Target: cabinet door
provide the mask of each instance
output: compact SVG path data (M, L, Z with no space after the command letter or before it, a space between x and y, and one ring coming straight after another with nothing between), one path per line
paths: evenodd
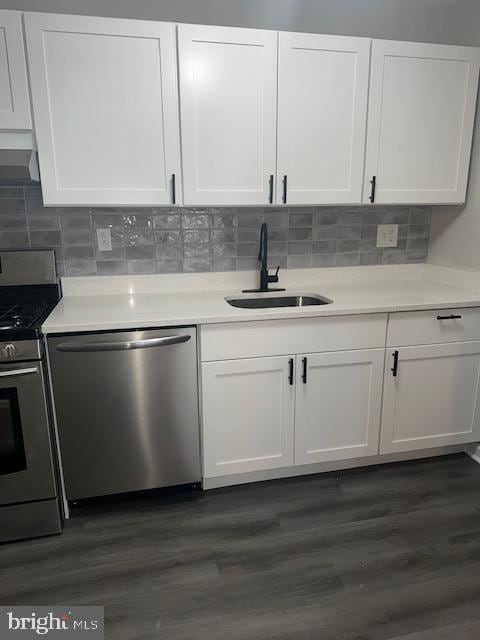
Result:
M31 129L30 105L24 48L22 24L22 14L16 11L0 10L0 129L11 129L18 130Z
M468 342L425 346L398 348L398 365L397 376L393 377L391 369L393 357L391 349L387 351L384 385L384 395L381 436L381 453L390 453L474 442L480 440L480 410L478 400L480 365L480 342Z
M383 369L384 359L384 349L376 349L315 354L297 355L295 441L295 461L296 465L374 455L378 454Z
M293 204L360 203L362 198L370 51L370 39L290 33L279 33L278 157L277 202L281 202L284 194L283 179L287 178L287 202Z
M202 367L203 409L203 449L205 478L289 466L293 464L294 409L293 358L285 357L273 357L205 363ZM288 381L291 373L292 384Z
M202 26L178 25L183 170L185 205L239 205L268 204L270 197L270 175L275 175L276 118L277 33L269 31Z
M465 201L476 101L480 55L480 49L439 45L384 41L374 41L372 56L364 201L370 201L372 176L376 176L375 203L460 203Z
M30 13L25 15L27 44L30 66L32 94L44 200L47 205L159 205L172 203L174 185L171 177L176 176L176 187L180 185L180 165L176 71L175 26L170 24L130 20ZM180 195L177 187L177 204Z

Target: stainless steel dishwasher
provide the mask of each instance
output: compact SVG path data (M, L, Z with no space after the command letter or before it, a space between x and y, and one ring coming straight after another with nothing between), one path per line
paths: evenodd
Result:
M48 344L53 390L67 498L69 500L198 482L201 478L199 443L196 331L194 327L180 328L63 335L50 338Z

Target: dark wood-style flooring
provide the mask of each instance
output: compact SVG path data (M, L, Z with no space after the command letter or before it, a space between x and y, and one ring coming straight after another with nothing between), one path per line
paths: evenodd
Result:
M480 467L463 454L442 458L263 483L194 494L155 498L76 508L62 536L0 546L0 605L100 604L106 606L106 638L113 640L312 640L477 640L480 636Z

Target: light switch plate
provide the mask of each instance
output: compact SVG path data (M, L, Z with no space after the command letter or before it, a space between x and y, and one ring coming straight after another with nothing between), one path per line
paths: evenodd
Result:
M398 224L384 224L382 225L378 225L377 232L377 239L376 246L379 248L393 247L397 247L398 241Z
M111 231L110 228L99 228L96 230L97 240L98 251L112 251Z

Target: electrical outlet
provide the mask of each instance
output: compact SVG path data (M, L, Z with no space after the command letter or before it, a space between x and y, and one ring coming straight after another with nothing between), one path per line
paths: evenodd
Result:
M378 225L377 230L377 239L376 246L380 248L392 247L396 247L398 243L398 224L384 224L382 225Z
M97 245L99 251L112 251L112 247L111 232L110 228L99 228L96 230L97 238Z

